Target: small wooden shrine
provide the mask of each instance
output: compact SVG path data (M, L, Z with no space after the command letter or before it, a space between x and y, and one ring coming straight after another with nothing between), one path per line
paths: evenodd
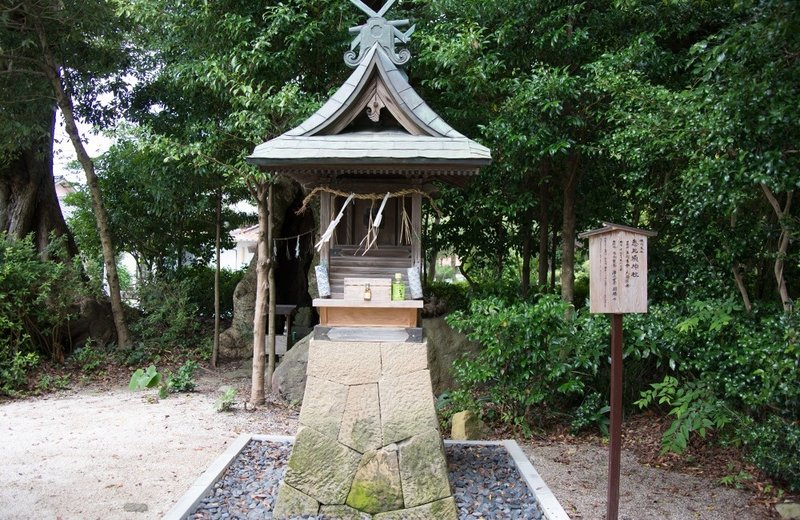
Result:
M321 258L316 270L319 295L313 302L321 316L309 345L306 383L297 436L276 501L273 518L320 514L335 518L371 518L378 520L421 518L458 519L436 415L427 357L427 344L419 329L422 201L431 193L434 179L460 185L492 161L489 150L451 129L412 89L401 67L411 58L408 49L396 50L396 45L406 43L414 30L400 31L408 20L389 21L383 17L395 0L389 0L376 12L359 0L349 0L369 16L365 24L350 30L356 36L344 62L356 70L327 103L298 127L255 148L248 160L268 171L290 176L310 191L305 203L318 194L320 203L320 235L316 242Z
M320 271L327 274L330 290L324 291L325 279L320 282L320 297L314 300L322 327L416 327L421 295L413 291L422 263L421 234L422 202L433 189L431 182L437 180L461 186L491 160L490 150L455 131L425 103L410 85L402 66L411 59L408 49L396 50L396 44L406 44L414 28L402 33L398 27L408 24L407 20L387 21L383 16L395 0L388 1L378 13L358 0L350 0L370 17L365 24L350 30L356 36L351 49L345 55L345 62L355 69L349 78L321 108L299 126L255 148L247 160L268 171L290 176L320 198ZM408 296L404 302L391 301L385 288L396 273L401 273ZM368 302L362 296L368 283L374 295Z

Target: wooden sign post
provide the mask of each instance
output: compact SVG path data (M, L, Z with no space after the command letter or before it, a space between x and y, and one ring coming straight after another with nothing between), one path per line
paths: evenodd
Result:
M647 313L647 239L657 234L653 232L605 222L601 228L583 233L578 236L589 240L590 280L590 312L611 314L611 346L610 437L607 506L606 520L618 520L621 443L623 362L623 328L622 315L626 313Z

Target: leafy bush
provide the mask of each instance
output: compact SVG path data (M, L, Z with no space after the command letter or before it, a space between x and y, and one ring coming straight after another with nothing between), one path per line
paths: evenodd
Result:
M695 381L681 386L677 379L671 376L666 376L662 382L652 384L652 389L642 392L642 398L635 403L643 408L655 402L671 407L669 414L675 417L672 423L662 437L662 454L670 451L681 452L687 448L690 437L694 432L704 438L709 430L722 428L731 421L732 415L725 402L714 396L708 396L706 387L701 383Z
M424 298L426 302L435 304L435 308L433 314L436 316L459 310L465 310L469 304L469 286L463 283L432 282L425 287Z
M68 321L73 315L73 305L84 293L84 286L77 268L69 263L60 262L56 259L65 257L63 239L53 238L48 248L40 256L29 237L20 241L2 234L0 238L0 319L0 393L10 393L20 388L26 381L27 371L38 363L40 353L60 361L65 353L62 337L67 329Z
M778 416L772 416L762 423L758 424L748 424L742 430L745 444L748 448L747 458L767 474L784 480L791 491L796 492L800 491L800 435L800 423L788 421Z
M150 365L146 370L141 368L137 369L132 375L129 384L129 389L132 391L142 390L157 387L160 383L162 378L154 365Z
M196 307L200 316L210 318L214 316L214 280L215 268L204 265L194 265L182 270L182 277L187 288L186 293L189 304ZM230 319L233 315L233 295L236 287L244 275L246 269L235 270L222 269L220 273L220 314L223 319Z
M141 342L143 348L156 352L175 349L184 350L192 348L197 343L197 334L200 328L197 308L189 299L189 282L172 282L157 280L140 284L138 289L139 305L143 315L130 326L134 334Z
M607 403L606 399L597 392L592 392L586 396L584 400L581 404L575 411L570 426L573 433L576 433L589 427L598 427L603 434L607 437L609 429L609 417L610 407Z
M485 416L519 427L526 433L530 432L530 425L546 408L583 391L582 381L574 373L586 369L581 357L572 355L573 345L571 341L573 324L564 318L568 306L556 296L542 296L535 304L518 303L510 304L496 298L473 301L468 312L456 312L447 319L455 330L466 333L469 339L480 342L484 348L474 359L463 359L455 364L455 375L463 389L459 392L461 399L468 395L473 401L485 396L492 407L483 410Z
M215 403L215 411L220 412L230 411L235 403L235 398L237 393L235 388L229 387L221 392L218 398Z
M188 360L180 367L175 374L170 374L167 379L167 390L169 393L190 392L194 390L196 386L194 379L194 374L198 367L197 363L192 360Z
M797 460L800 413L800 382L797 378L797 371L800 366L800 316L789 313L775 313L774 309L755 308L752 313L745 313L733 299L690 301L652 340L662 340L660 356L669 360L670 373L643 393L639 405L643 407L654 403L667 406L675 419L663 436L662 447L668 451L683 452L692 434L703 436L711 429L721 430L733 442L745 444L754 463L769 475L788 482L794 489L800 489Z
M71 357L84 372L95 372L106 360L106 354L100 349L94 346L90 340L85 345L74 352Z
M28 371L39 363L39 357L36 353L30 352L24 354L20 352L15 352L8 358L3 358L0 362L0 394L5 395L14 395L18 389L22 388L27 381Z

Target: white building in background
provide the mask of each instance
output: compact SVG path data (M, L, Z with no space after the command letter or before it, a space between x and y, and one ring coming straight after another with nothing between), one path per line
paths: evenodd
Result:
M233 230L230 234L236 245L233 250L226 250L221 253L221 267L236 270L247 266L250 262L255 254L258 237L258 225L254 225Z
M74 208L65 204L64 200L66 196L77 191L72 183L63 176L57 176L54 178L55 182L55 188L56 194L64 219L66 220L71 216L74 211Z

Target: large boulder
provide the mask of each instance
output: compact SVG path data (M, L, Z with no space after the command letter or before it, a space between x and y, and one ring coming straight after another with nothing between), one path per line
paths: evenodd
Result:
M470 355L477 353L480 348L480 344L468 340L466 336L453 330L443 318L423 319L423 326L428 343L428 363L434 395L438 395L457 386L452 372L453 362L465 354ZM306 383L306 370L308 362L308 351L311 334L296 343L287 353L278 365L273 377L273 391L291 405L301 405Z
M293 406L298 405L302 402L306 384L306 372L308 360L309 343L314 334L309 334L290 348L277 366L273 375L272 384L273 393L279 396L289 404Z
M430 370L434 394L439 395L445 391L454 389L457 385L453 373L453 363L465 355L475 355L480 351L481 347L479 343L468 340L464 334L454 331L443 317L423 319L424 332L428 342L428 363Z

